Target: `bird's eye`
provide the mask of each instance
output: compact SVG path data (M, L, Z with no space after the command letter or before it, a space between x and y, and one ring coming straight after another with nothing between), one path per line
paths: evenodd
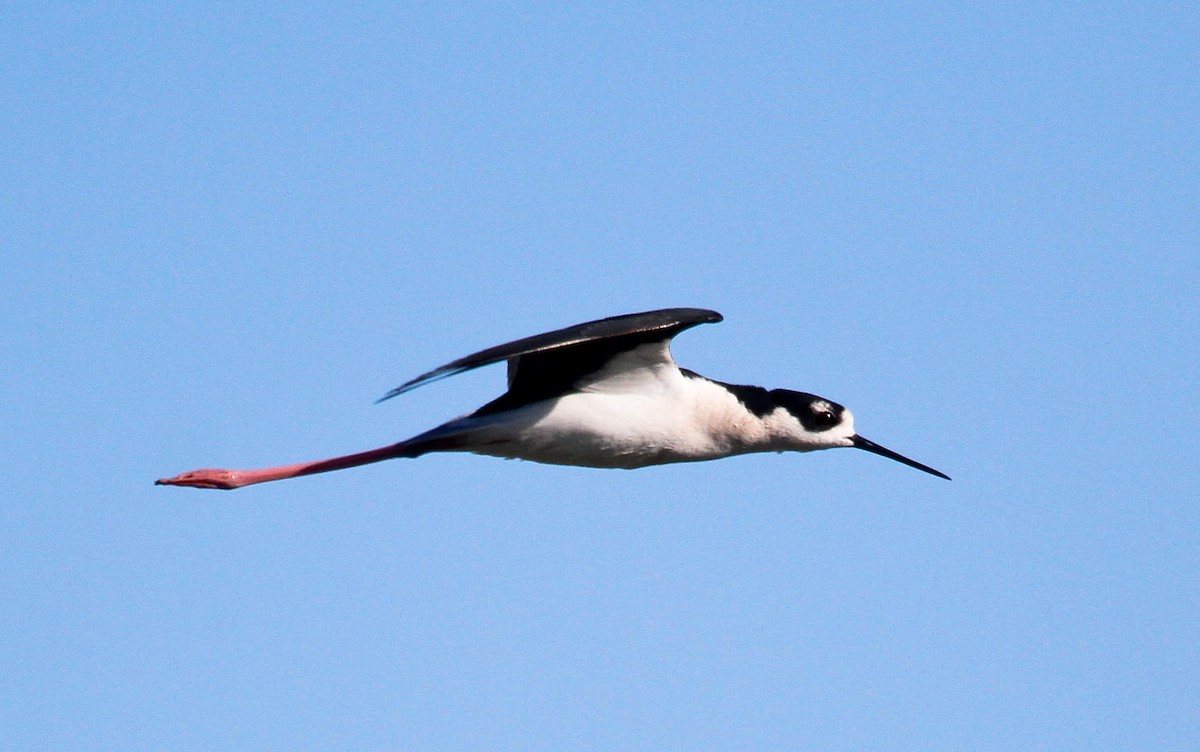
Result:
M831 427L837 424L839 420L837 416L830 410L818 410L815 415L817 424L823 428Z

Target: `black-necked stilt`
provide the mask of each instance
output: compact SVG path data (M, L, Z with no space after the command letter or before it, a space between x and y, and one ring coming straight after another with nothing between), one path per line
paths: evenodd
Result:
M835 402L804 392L720 383L675 365L669 347L672 337L696 325L722 321L720 313L705 309L675 308L611 317L517 340L464 357L406 382L383 397L380 402L432 381L505 360L508 365L508 391L477 410L399 443L366 452L315 462L253 470L203 469L160 480L156 484L225 489L339 469L399 457L415 457L431 452L459 451L554 464L629 469L659 464L706 460L753 452L809 451L837 447L858 447L943 478L949 476L856 435L851 412Z

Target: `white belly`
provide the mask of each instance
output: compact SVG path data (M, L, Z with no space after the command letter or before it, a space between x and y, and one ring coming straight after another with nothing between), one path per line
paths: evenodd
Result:
M463 448L476 453L553 464L629 469L659 464L710 459L731 453L717 443L703 426L698 425L688 405L675 401L624 394L573 393L552 401L540 403L496 416L496 420L472 430L470 445Z

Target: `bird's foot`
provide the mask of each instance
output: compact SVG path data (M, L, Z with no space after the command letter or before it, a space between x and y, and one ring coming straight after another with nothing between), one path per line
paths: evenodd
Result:
M239 488L242 484L238 482L237 472L220 469L202 469L183 473L174 477L155 480L155 485L168 485L227 490Z

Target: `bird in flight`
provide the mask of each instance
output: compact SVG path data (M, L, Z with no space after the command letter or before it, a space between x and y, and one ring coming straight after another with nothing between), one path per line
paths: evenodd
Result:
M359 453L312 462L250 470L201 469L158 480L155 484L230 490L253 484L342 469L393 458L413 458L432 452L465 452L551 464L630 469L668 463L700 461L756 452L808 451L854 446L948 480L949 476L857 435L851 412L835 402L809 393L719 382L677 366L670 352L670 341L681 332L701 324L719 322L724 318L715 311L691 308L672 308L605 318L513 341L463 357L419 376L389 391L380 402L431 382L500 361L507 361L508 391L473 412L398 443Z

